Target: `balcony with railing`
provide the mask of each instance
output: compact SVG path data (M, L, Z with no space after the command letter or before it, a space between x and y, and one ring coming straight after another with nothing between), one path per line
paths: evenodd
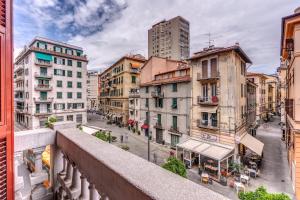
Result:
M202 128L216 130L218 129L218 120L213 119L209 120L205 120L199 119L197 121L197 126L198 128Z
M39 59L36 59L35 62L36 65L47 67L51 67L53 63L52 61L48 61Z
M37 73L37 71L34 75L35 78L37 78L50 79L54 76L52 74L42 73Z
M155 98L164 98L164 93L161 91L152 91L151 94L152 97Z
M222 200L227 198L204 187L170 172L156 165L108 143L102 141L91 135L84 133L78 129L74 123L59 122L54 124L51 130L47 128L16 132L14 140L15 146L15 195L16 199L80 199L88 200L109 199L115 200L128 199L154 199L175 200L179 199L194 200L205 199L209 196L210 200ZM27 160L23 159L23 155L29 148L34 158L29 164L33 166L34 172L26 173L26 164ZM48 158L49 162L45 165L43 153L47 145L49 150ZM47 188L44 184L49 183Z
M140 94L139 89L131 89L129 92L129 98L136 98L140 97Z
M154 126L154 128L159 129L164 129L161 122L156 122Z
M16 72L24 70L25 66L24 68L24 64L20 64L18 65L14 65L14 72Z
M218 80L219 80L220 76L218 72L216 72L209 74L205 73L201 74L202 73L197 73L197 81L204 82L214 82Z
M197 99L197 103L200 105L205 105L216 106L218 105L218 101L219 101L217 96L198 96Z
M51 115L52 113L52 109L36 109L34 115L36 116Z
M25 77L23 73L22 75L17 75L15 78L15 82L22 81L24 81Z
M171 125L169 129L169 131L173 133L182 134L179 130L179 128L180 127L176 126Z
M41 97L35 98L36 97L33 98L34 102L39 103L51 103L52 102L54 98L52 97Z
M47 84L39 84L35 86L35 90L40 91L51 91L52 90L52 86L51 86Z

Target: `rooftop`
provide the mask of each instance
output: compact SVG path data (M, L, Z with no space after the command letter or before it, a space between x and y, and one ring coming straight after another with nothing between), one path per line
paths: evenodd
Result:
M248 63L252 64L252 62L248 56L246 54L241 48L238 44L235 45L227 47L214 47L214 46L207 48L205 48L201 51L194 53L194 55L189 59L192 60L197 59L205 57L216 54L218 54L230 51L234 51L239 54L246 63Z

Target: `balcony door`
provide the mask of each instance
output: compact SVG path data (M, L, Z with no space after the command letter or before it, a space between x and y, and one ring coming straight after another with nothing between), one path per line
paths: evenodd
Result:
M40 69L40 74L43 75L47 75L47 69L48 68L42 67Z
M207 101L208 99L208 84L203 84L202 87L202 96L204 101Z

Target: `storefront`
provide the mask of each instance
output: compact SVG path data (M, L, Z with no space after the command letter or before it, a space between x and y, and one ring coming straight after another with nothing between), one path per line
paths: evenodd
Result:
M178 143L176 148L177 158L181 159L185 163L188 168L197 167L199 168L199 171L203 171L207 172L212 179L219 181L222 176L227 176L229 167L233 161L234 149L232 146L225 145L218 143L210 142L193 138L191 138L179 144Z

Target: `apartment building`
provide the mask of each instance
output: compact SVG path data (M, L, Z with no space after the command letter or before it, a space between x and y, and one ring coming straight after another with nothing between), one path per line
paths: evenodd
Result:
M189 65L185 62L152 56L144 65L141 70L140 99L140 118L142 131L147 137L149 133L153 140L160 144L170 145L174 149L178 143L186 140L190 133L190 119L191 89L191 84L190 69Z
M300 170L300 113L300 101L299 103L300 95L300 29L300 8L296 9L294 14L287 16L282 18L282 24L281 47L281 57L282 69L286 68L286 97L285 101L286 115L286 137L285 141L287 148L288 153L289 173L291 177L292 181L292 185L296 195L296 199L300 199L300 176L299 178Z
M278 78L276 74L272 75L265 75L267 78L266 82L267 92L267 110L269 115L275 114L279 113L278 96Z
M135 128L136 131L141 131L141 129L139 125L141 123L140 120L140 98L139 87L134 88L130 89L129 94L129 116L128 125L133 128Z
M282 65L278 68L277 69L279 85L278 86L278 93L279 99L278 101L280 106L279 110L280 114L280 121L282 133L282 140L285 141L286 141L286 115L285 108L286 92L287 88L286 79L287 68L284 64L280 64Z
M98 72L96 71L88 71L87 76L87 109L90 110L96 110L98 105L97 106L98 92Z
M268 115L267 114L267 95L266 90L267 92L267 87L266 83L267 77L266 78L265 74L259 73L247 72L247 79L257 85L256 94L256 119L258 123L261 123L263 119L267 119Z
M257 126L256 119L256 93L257 85L249 80L246 80L247 90L247 108L246 123L246 127L249 133L253 134L254 133L253 130L255 130Z
M58 121L74 121L78 123L86 123L86 103L87 99L86 92L86 75L87 71L86 66L88 61L81 47L76 46L39 37L36 37L16 58L14 67L15 73L14 77L15 93L15 118L17 122L28 128L35 129L33 128L44 127L49 116L55 116Z
M246 64L252 62L237 43L233 46L225 47L214 47L206 48L201 51L194 54L190 59L192 70L192 86L191 129L191 138L177 145L177 156L181 158L190 167L196 165L203 169L207 167L209 161L216 171L212 170L208 174L215 180L220 180L221 172L227 171L230 163L244 155L246 148L259 155L262 155L263 144L255 138L248 134L246 130L247 96L246 73Z
M129 117L129 92L131 89L138 88L139 84L139 80L140 68L144 63L146 61L144 57L138 54L136 55L128 55L124 56L117 61L103 72L100 74L101 88L99 100L99 110L110 120L118 124L127 124Z
M151 29L148 30L148 57L155 56L172 59L177 60L181 60L188 59L190 54L190 37L189 22L181 16L176 17L171 19L166 21L166 20L161 21L153 25Z

